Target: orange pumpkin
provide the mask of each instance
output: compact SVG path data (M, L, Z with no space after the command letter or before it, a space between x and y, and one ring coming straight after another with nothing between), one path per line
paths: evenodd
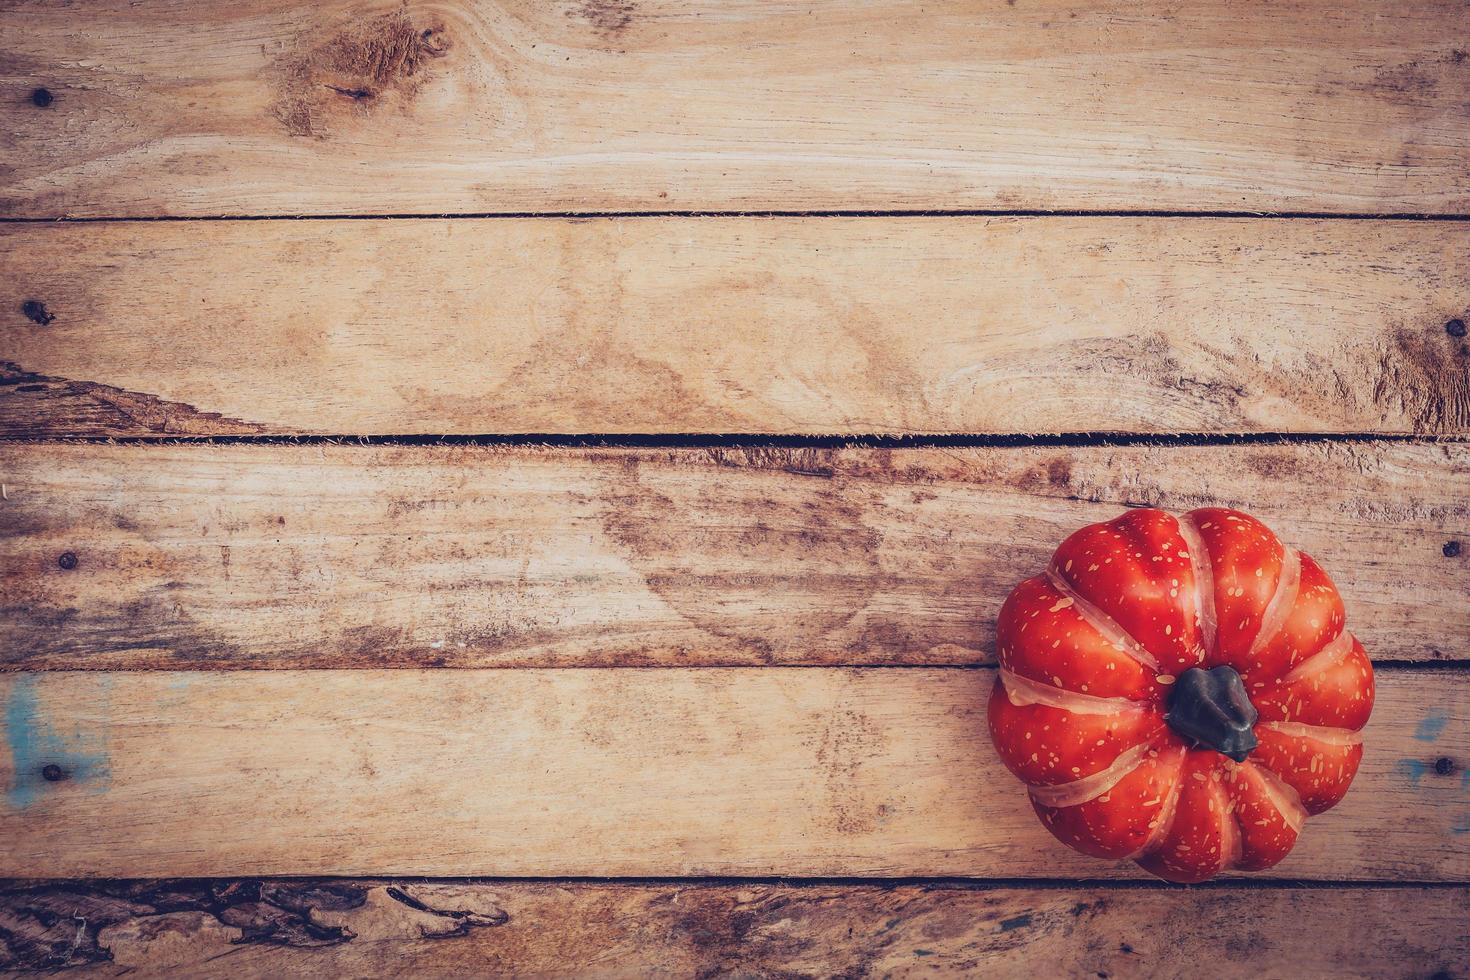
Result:
M1341 597L1324 571L1308 556L1284 545L1259 521L1238 511L1210 508L1176 516L1146 508L1079 530L1060 546L1046 572L1015 587L998 621L999 675L990 699L989 722L993 741L1006 766L1025 783L1039 818L1060 840L1090 856L1134 860L1151 873L1176 882L1199 882L1229 869L1262 870L1287 856L1309 816L1333 807L1346 793L1362 757L1361 735L1372 708L1375 686L1369 657L1345 626Z

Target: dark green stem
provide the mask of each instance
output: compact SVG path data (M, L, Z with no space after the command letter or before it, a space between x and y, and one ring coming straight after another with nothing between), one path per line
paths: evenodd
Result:
M1178 677L1171 693L1166 721L1173 730L1201 747L1211 749L1242 763L1258 743L1252 729L1259 715L1250 701L1239 673L1230 666L1220 666L1207 671L1201 668L1190 668Z

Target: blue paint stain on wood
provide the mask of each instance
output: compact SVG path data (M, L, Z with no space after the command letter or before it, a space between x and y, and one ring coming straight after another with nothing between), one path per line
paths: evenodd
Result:
M14 766L5 800L12 808L23 809L36 803L44 793L55 791L70 784L85 786L89 793L103 793L110 787L111 775L106 735L84 730L75 724L69 732L59 731L46 716L38 696L38 678L34 673L17 676L12 684L5 705L3 733ZM63 776L57 781L47 780L42 772L49 766L57 766Z
M1448 717L1445 711L1437 708L1420 722L1414 735L1415 740L1431 742L1438 738L1448 724Z
M1429 771L1431 765L1416 759L1406 759L1399 759L1396 765L1397 771L1408 779L1410 783L1417 785L1424 774Z

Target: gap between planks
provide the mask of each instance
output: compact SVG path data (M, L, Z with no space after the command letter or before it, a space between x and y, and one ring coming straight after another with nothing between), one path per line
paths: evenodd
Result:
M1470 442L1470 434L1433 434L1346 432L1216 432L1134 433L1119 431L973 434L914 433L900 434L664 433L554 433L378 434L184 435L46 436L0 435L0 444L37 445L260 446L486 446L511 448L703 449L720 448L743 449L859 449L1169 447L1399 443L1458 444Z
M1132 878L1091 877L1085 874L1068 877L1027 876L920 876L910 875L864 876L757 874L687 875L518 875L512 876L435 874L397 877L376 876L378 880L450 885L514 886L519 885L580 885L622 887L737 887L759 885L797 888L856 887L886 890L901 888L942 888L948 890L978 892L1021 888L1037 891L1073 891L1080 888L1113 891L1159 891L1181 893L1204 891L1340 891L1349 889L1371 891L1421 890L1430 891L1470 890L1470 882L1396 879L1332 879L1249 877L1221 877L1183 886L1152 877ZM111 887L167 882L201 884L264 880L296 883L361 881L373 876L341 874L284 874L252 876L183 876L163 878L113 877L16 877L0 878L0 889L43 888L69 885Z
M586 220L614 219L721 218L765 219L778 218L1093 218L1158 218L1204 220L1247 219L1337 221L1470 221L1470 214L1447 212L1369 212L1347 213L1302 211L1158 210L1136 209L1091 210L1014 210L998 209L860 210L829 209L825 210L792 210L606 211L586 210L564 211L502 211L474 212L259 214L233 215L123 215L28 217L0 216L0 224L44 224L49 225L115 223L400 220L503 220L507 219Z

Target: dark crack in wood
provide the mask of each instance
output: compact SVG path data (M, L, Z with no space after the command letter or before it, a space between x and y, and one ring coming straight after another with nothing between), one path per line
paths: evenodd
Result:
M114 947L129 945L133 954L169 938L197 948L263 945L304 949L327 947L355 941L365 931L375 941L386 937L447 939L468 934L472 929L498 926L510 921L505 911L483 902L480 908L440 908L435 886L404 883L387 887L369 881L283 881L245 879L216 881L178 880L78 882L16 885L0 888L0 971L55 970L116 961ZM444 924L426 928L425 918Z

